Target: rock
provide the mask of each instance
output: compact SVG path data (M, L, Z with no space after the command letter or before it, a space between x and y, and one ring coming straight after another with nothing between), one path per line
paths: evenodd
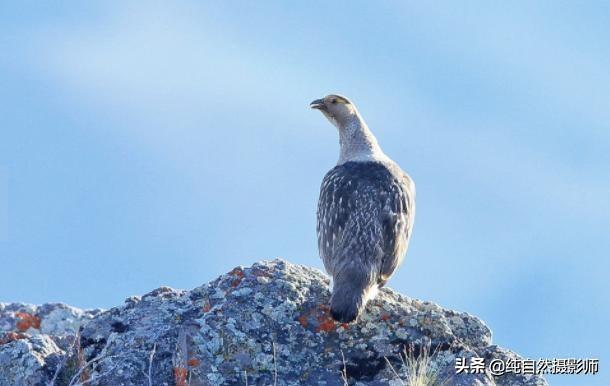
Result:
M81 325L103 311L101 310L88 310L84 311L61 303L51 304L47 304L40 306L18 303L0 303L0 333L14 331L22 332L27 332L31 334L44 334L57 336L74 335Z
M55 385L68 385L71 379L93 385L297 385L318 384L344 386L346 378L349 385L403 385L409 374L409 361L428 360L429 373L435 375L438 382L453 385L547 385L540 376L493 376L487 371L475 374L455 374L456 358L508 359L519 357L510 351L491 345L491 331L481 320L468 314L444 309L435 304L408 298L389 289L382 289L357 322L347 325L339 324L330 319L327 306L330 294L328 278L317 270L279 260L254 264L248 268L239 267L207 284L189 291L162 287L140 297L129 297L124 305L105 311L83 311L63 305L30 306L0 304L0 331L4 331L5 339L0 338L0 385L46 385L57 373Z

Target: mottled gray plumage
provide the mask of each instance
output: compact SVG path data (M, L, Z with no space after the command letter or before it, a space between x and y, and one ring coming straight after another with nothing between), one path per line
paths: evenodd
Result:
M412 229L415 207L415 191L413 182L401 168L385 155L353 104L345 97L330 95L323 99L312 102L312 107L320 109L339 130L341 150L338 164L327 173L322 182L317 215L317 230L319 251L327 272L333 276L333 293L331 299L331 316L341 322L351 322L361 313L368 300L375 296L376 290L385 284L402 261L406 252Z

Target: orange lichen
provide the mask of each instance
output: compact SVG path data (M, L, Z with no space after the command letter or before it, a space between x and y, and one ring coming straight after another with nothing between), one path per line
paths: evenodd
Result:
M188 369L183 367L174 367L173 370L175 385L178 386L187 386Z
M241 277L239 278L238 278L232 281L231 286L235 288L236 287L241 283L242 279Z
M208 302L206 302L203 307L203 312L207 312L206 313L210 311L211 307L210 303Z
M237 278L232 281L231 284L232 287L237 287L241 282L245 275L243 271L239 268L238 267L229 272L229 274L233 276L237 276Z
M232 275L238 276L242 278L245 276L243 271L238 266L228 273L231 275Z
M16 340L25 339L27 336L21 333L12 332L8 332L1 336L0 337L0 345L2 345Z
M298 317L298 321L302 327L307 328L309 325L311 320L317 321L317 323L314 322L315 327L315 331L318 333L322 331L327 332L336 331L337 327L341 327L346 330L349 329L349 325L346 323L338 323L334 321L330 315L330 307L327 305L321 305L308 311L307 311Z
M319 308L322 312L316 316L319 324L316 330L318 332L323 331L328 332L336 330L337 326L335 322L329 315L330 308L325 305L321 305Z
M199 366L201 362L198 358L190 358L187 362L188 366L193 367Z
M309 323L308 322L308 315L300 315L298 319L301 326L306 327L307 327Z
M327 319L321 321L317 329L317 332L323 331L328 332L336 330L337 327L334 321L328 318L325 318Z
M30 328L40 329L41 320L36 316L28 313L22 312L18 312L14 315L20 319L16 324L17 329L20 331L26 331Z
M385 313L381 315L380 318L382 321L386 321L390 319L390 315L389 313Z

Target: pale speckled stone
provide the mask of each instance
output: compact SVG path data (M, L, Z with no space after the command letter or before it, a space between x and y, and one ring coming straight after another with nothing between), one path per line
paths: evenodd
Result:
M343 386L340 371L346 366L350 384L362 386L401 385L385 361L386 356L400 374L404 373L399 357L407 344L422 347L429 342L437 350L430 366L440 374L453 375L456 356L480 356L506 358L518 357L514 352L491 345L491 331L481 320L468 314L444 309L436 304L412 299L384 287L375 300L369 303L359 321L347 326L337 324L329 318L327 306L330 294L328 277L317 270L279 260L259 262L250 267L239 267L211 282L189 291L162 287L140 297L129 297L122 306L105 311L84 311L63 305L20 305L0 303L0 334L15 331L19 312L25 312L40 319L40 328L29 327L28 334L18 335L19 339L0 345L0 386L46 383L67 354L70 339L80 327L82 351L87 361L103 353L109 355L88 371L92 385L146 385L151 349L155 347L151 370L154 385L175 385L175 369L182 367L190 371L191 385L242 385L246 383L253 385L274 384L274 373L277 368L279 386L300 385ZM495 379L488 374L453 377L449 384L460 386L485 385L514 386L547 385L542 377L503 377Z

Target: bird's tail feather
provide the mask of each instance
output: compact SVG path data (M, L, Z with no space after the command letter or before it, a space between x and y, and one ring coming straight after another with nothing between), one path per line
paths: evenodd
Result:
M341 275L342 277L335 278L333 286L333 291L330 302L330 312L333 319L341 323L348 323L354 321L363 311L371 295L371 292L374 286L368 279L362 275L355 274L353 275Z

